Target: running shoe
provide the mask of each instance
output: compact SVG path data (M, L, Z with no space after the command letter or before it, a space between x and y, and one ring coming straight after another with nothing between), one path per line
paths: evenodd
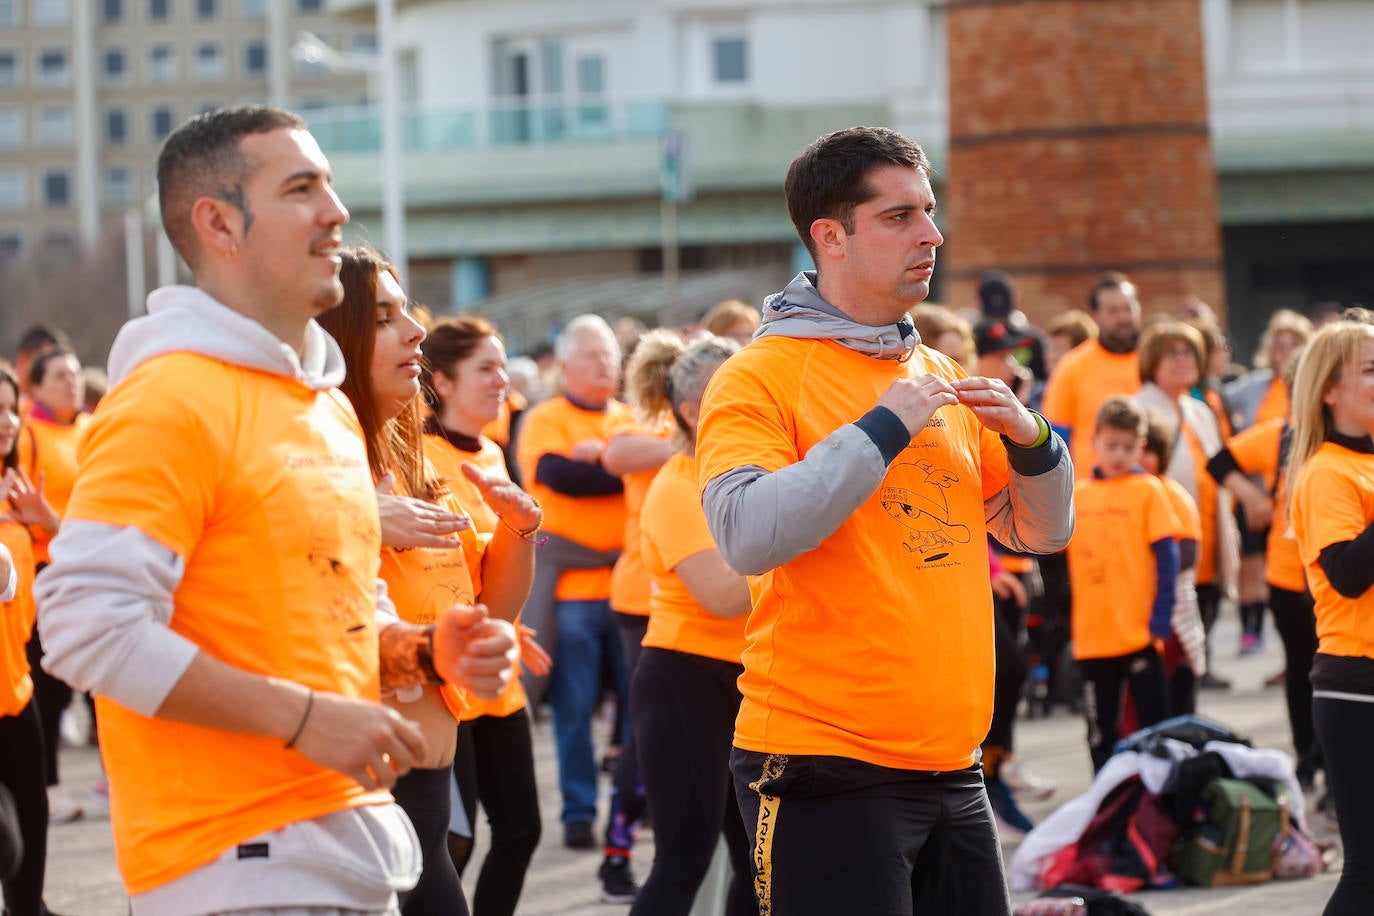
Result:
M1015 796L1035 801L1047 800L1055 791L1058 785L1053 781L1039 776L1023 768L1019 758L1015 756L1010 756L1002 762L999 772L999 777L1010 789Z
M597 872L600 885L600 899L607 903L632 903L637 896L638 888L631 869L630 858L623 855L607 855Z

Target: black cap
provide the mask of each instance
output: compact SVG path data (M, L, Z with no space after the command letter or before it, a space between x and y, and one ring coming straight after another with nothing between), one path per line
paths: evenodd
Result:
M981 356L1020 348L1030 343L1030 336L1010 330L1004 322L995 320L985 320L977 323L973 331L977 356Z
M984 273L981 278L978 293L981 309L984 315L990 318L1007 318L1014 308L1014 293L1009 275L1001 271L991 270Z

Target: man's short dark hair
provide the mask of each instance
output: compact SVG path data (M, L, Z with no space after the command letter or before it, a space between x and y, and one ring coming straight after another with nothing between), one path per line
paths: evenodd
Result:
M856 127L830 133L813 142L790 164L785 181L785 195L789 213L800 238L815 261L816 251L810 233L811 225L818 219L834 219L841 223L847 232L854 232L853 213L856 207L876 196L866 180L871 171L882 166L893 165L923 169L929 176L931 164L920 146L908 138L887 128Z
M161 218L168 237L182 258L194 269L198 248L190 217L192 205L198 198L208 196L222 199L242 209L244 205L243 185L253 174L255 167L241 151L238 144L246 136L281 129L306 129L306 123L295 114L274 107L254 105L219 109L194 117L175 130L164 143L158 159L157 173Z
M1134 293L1134 285L1126 275L1119 271L1108 271L1098 276L1089 292L1088 303L1090 311L1095 314L1098 310L1098 295L1102 290L1127 287Z

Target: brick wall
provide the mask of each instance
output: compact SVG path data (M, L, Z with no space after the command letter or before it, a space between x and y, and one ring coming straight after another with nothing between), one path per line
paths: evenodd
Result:
M1106 269L1122 269L1138 284L1146 311L1170 311L1184 294L1196 294L1225 315L1215 168L1208 131L1205 75L1199 0L949 0L950 157L942 194L950 203L941 226L951 244L943 262L944 302L954 305L976 304L977 277L987 268L1006 269L1016 282L1021 308L1036 322L1082 303L1094 277Z

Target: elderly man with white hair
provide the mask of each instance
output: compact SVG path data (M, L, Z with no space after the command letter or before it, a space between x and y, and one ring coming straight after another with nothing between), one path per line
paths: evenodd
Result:
M548 687L557 747L565 844L574 848L593 848L598 785L590 723L599 697L602 662L609 659L624 697L627 693L621 645L609 601L612 566L622 545L625 513L621 479L604 469L600 458L611 432L630 418L629 408L614 398L620 382L620 351L610 327L597 315L582 315L570 321L554 347L562 377L562 393L530 409L523 420L516 451L525 487L544 507L543 529L551 542L540 547L538 576L559 568L552 596L554 663ZM526 621L541 614L538 580L526 610ZM569 561L563 558L581 548L582 558Z

